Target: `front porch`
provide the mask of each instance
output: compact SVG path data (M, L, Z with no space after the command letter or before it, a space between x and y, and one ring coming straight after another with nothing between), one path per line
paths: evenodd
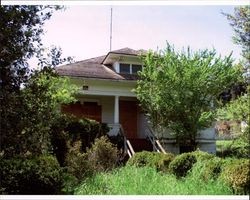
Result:
M118 134L118 130L121 124L122 125L126 138L131 139L145 139L146 137L145 128L146 120L144 115L135 97L113 96L107 96L88 95L84 96L79 96L77 102L73 104L67 105L62 106L62 112L72 114L80 118L83 117L93 119L99 122L108 124L110 128L109 136L114 136Z

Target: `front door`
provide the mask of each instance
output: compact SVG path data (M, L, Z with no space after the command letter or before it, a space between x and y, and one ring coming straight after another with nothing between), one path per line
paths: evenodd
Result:
M120 100L119 103L119 115L120 123L121 123L124 130L125 134L127 138L137 138L137 102L135 101L130 101Z

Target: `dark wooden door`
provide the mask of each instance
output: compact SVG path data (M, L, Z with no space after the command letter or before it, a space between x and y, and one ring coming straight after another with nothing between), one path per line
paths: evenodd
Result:
M125 101L121 100L119 103L119 113L120 123L122 124L125 134L127 138L137 138L137 105L136 101Z

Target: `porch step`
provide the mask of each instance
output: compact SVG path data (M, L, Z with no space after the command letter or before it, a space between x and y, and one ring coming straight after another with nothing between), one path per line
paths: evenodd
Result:
M128 138L128 139L130 142L135 152L146 151L153 151L153 147L150 141L146 139L136 138Z

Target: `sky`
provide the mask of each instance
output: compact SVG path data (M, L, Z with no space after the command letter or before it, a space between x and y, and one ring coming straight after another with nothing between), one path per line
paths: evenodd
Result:
M215 48L218 54L224 56L229 55L232 50L234 59L240 59L240 47L234 44L232 40L233 30L225 16L220 12L231 13L234 11L234 6L206 5L201 6L185 5L180 6L162 5L155 6L139 5L135 6L129 5L117 5L112 7L113 11L112 30L112 50L115 50L127 47L137 50L138 49L152 50L163 49L166 45L167 41L181 51L181 49L189 46L193 50L205 49L206 48L211 49ZM62 48L63 56L73 56L76 61L108 54L110 47L110 23L111 19L110 14L111 6L105 5L76 5L67 7L65 11L56 11L50 20L44 24L45 34L42 38L45 46L49 46L54 45Z

